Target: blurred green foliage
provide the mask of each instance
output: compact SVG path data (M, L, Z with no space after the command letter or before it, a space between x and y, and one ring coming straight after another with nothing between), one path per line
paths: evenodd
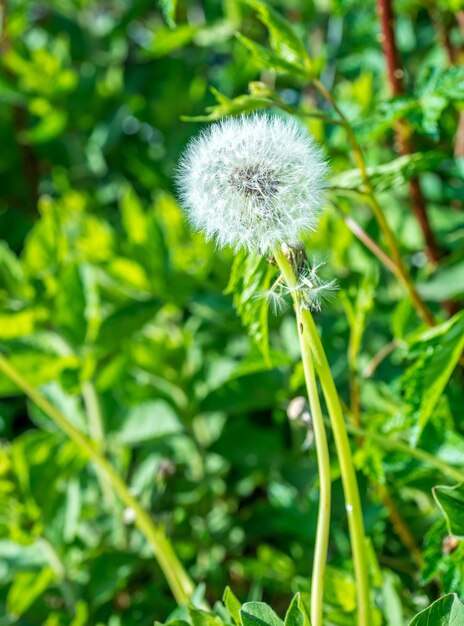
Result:
M304 625L318 498L317 465L311 437L285 415L289 400L303 393L304 383L293 316L269 316L258 295L276 270L257 258L232 260L231 251L219 251L188 227L176 200L172 181L179 154L204 120L271 107L300 117L320 142L332 166L331 195L340 210L328 206L317 233L308 238L308 250L326 261L326 272L340 287L317 319L342 397L349 407L353 384L360 389L360 423L369 436L353 439L363 499L376 606L375 625L400 626L442 594L457 593L464 600L464 548L461 535L462 488L436 487L435 497L445 511L449 529L431 493L434 485L454 482L439 467L404 452L405 442L460 473L464 464L464 436L462 368L453 373L463 351L464 315L447 320L439 304L464 296L464 160L453 156L464 97L464 70L458 63L450 67L440 33L445 29L457 51L463 44L455 17L460 3L397 1L397 34L407 80L407 94L393 100L389 95L374 3L351 0L280 0L271 8L252 0L163 1L160 8L149 0L10 0L2 4L0 95L0 230L0 348L22 375L56 405L76 427L94 438L155 520L165 525L178 555L199 587L194 605L201 606L202 593L212 606L229 584L245 606L228 591L213 617L193 606L173 613L167 624L283 623L258 602L266 600L281 617L297 591L284 625ZM0 380L0 625L140 625L164 622L175 606L157 564L132 520L83 455L4 375ZM345 133L330 107L307 83L318 75L342 107L363 147L373 181L418 287L440 321L436 329L425 331L397 281L353 235L341 216L349 212L376 241L382 240L365 198L357 195L360 180ZM355 595L339 469L333 458L334 509L326 593L327 624L354 625ZM411 212L407 181L419 175L434 231L448 254L435 269L425 259L421 234ZM415 154L400 158L394 152L394 124L406 119L415 136ZM433 606L433 611L462 614L462 606L452 594ZM382 437L404 443L396 449L382 444Z

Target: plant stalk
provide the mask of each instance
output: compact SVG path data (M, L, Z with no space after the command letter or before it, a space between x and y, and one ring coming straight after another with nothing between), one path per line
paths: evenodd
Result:
M333 432L339 460L352 547L355 576L357 583L358 615L358 626L371 626L369 580L367 558L367 549L361 503L356 475L346 427L340 402L323 346L318 334L311 312L305 308L302 313L304 331L308 334L316 368L322 387L327 406Z
M309 401L314 438L316 446L319 478L319 490L320 496L317 523L316 541L312 576L311 599L311 626L323 626L323 604L325 573L329 541L331 506L331 488L330 459L326 433L319 399L316 379L311 351L304 332L299 331L300 347ZM302 321L298 310L299 306L296 302L298 328L302 328Z
M395 16L391 0L377 0L377 7L382 34L382 45L387 67L387 73L391 91L394 97L402 96L405 92L403 80L404 72L401 66L395 31ZM428 257L435 265L444 254L437 242L428 217L425 200L421 190L418 177L413 177L409 182L409 187L413 212L422 232ZM398 120L395 126L399 152L404 155L411 154L411 131L405 120Z
M327 88L317 79L313 79L313 84L321 94L332 106L343 122L352 151L355 162L360 171L368 201L372 209L375 218L383 234L392 256L392 259L397 268L397 273L411 300L418 314L428 326L435 326L434 318L420 297L414 285L411 277L403 261L400 250L395 237L387 221L381 205L377 198L372 185L362 150L348 120Z
M347 428L350 434L365 439L375 441L384 448L402 453L408 457L412 457L436 469L454 481L460 482L464 482L464 471L458 469L451 466L436 456L422 449L416 447L412 447L405 442L398 439L371 432L348 423Z
M303 321L301 315L301 300L296 276L291 267L289 272L287 266L279 263L279 256L281 252L277 250L274 255L288 286L292 292L295 308L301 354L311 415L311 424L313 429L317 455L319 482L319 504L314 558L312 572L311 601L311 626L323 626L323 607L324 585L329 540L331 505L331 487L330 458L325 426L320 403L312 355L307 333L304 333Z
M370 615L370 604L369 579L366 556L367 552L360 496L346 427L338 394L323 347L312 316L309 310L304 308L300 312L298 320L300 335L304 337L305 346L310 348L321 384L329 415L336 446L345 497L345 504L347 513L357 590L358 610L358 626L371 626ZM273 255L286 281L292 286L296 280L294 267L292 261L280 250L276 250Z
M357 587L358 626L371 626L370 615L370 598L366 543L360 496L346 427L343 416L340 402L320 338L310 311L302 307L298 317L300 336L304 338L304 345L310 348L321 384L329 415L334 436L340 467L345 499ZM274 255L277 263L285 279L292 286L295 282L295 272L292 262L282 250L275 250Z
M178 559L162 527L154 523L147 512L130 492L128 487L107 459L94 445L92 441L70 423L66 417L41 394L28 383L17 370L13 367L5 356L0 353L0 370L23 391L25 395L49 416L54 422L103 473L123 504L135 512L135 523L148 542L159 565L178 604L184 604L188 601L194 589L194 585Z

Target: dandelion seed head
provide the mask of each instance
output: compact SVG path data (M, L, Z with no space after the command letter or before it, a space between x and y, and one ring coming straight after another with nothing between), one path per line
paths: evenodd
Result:
M254 115L230 118L214 124L191 142L181 160L177 178L182 204L192 225L206 234L207 238L216 240L219 246L229 245L236 249L243 247L263 253L281 243L295 244L303 231L313 230L317 227L318 214L324 199L325 178L327 167L319 149L303 127L293 119L284 119L274 115Z

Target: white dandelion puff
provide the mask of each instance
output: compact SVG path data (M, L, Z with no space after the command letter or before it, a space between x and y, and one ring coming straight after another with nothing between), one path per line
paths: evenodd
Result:
M275 116L255 115L230 118L212 125L191 142L181 160L177 177L182 204L192 225L217 241L219 246L229 245L236 249L243 247L263 253L282 243L293 245L298 241L302 232L315 229L323 200L327 165L313 139L301 125L292 119L285 119Z

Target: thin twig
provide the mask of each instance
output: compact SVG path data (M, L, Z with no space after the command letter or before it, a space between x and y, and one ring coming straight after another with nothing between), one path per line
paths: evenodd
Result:
M397 267L391 259L353 218L345 213L335 202L333 205L341 215L344 221L353 234L375 255L388 270L396 276L399 277L399 275Z
M367 365L364 370L362 375L365 379L372 377L376 370L383 360L389 356L400 344L399 340L395 339L388 343L383 346L379 351Z

